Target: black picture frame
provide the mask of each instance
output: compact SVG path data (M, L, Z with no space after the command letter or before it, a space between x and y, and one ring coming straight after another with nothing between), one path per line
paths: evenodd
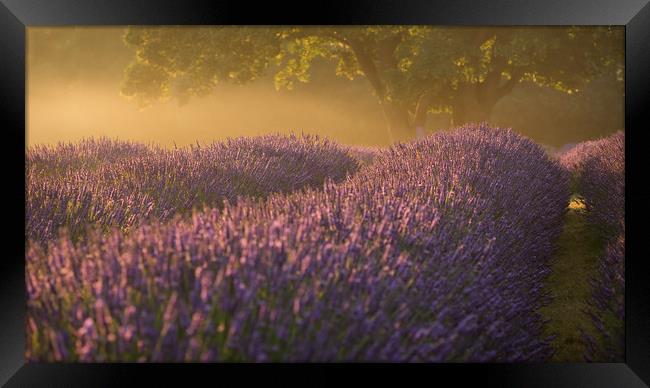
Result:
M207 2L194 1L0 0L0 111L3 146L3 188L4 254L0 261L0 382L9 386L94 386L141 385L153 382L186 384L197 378L208 378L212 385L222 383L226 377L241 383L253 379L262 379L267 383L296 381L305 384L344 381L339 372L354 372L364 385L373 381L404 383L415 378L431 384L448 380L455 386L470 383L481 386L554 387L641 387L650 385L650 291L647 261L650 257L643 222L648 219L650 192L644 185L645 167L650 165L647 153L650 107L650 7L647 0L533 0L359 1L352 3L337 1L313 1L300 4L267 2L263 4L231 1ZM406 364L252 365L218 364L26 364L24 358L25 322L24 247L22 242L24 227L24 205L25 111L25 33L28 26L81 25L135 25L172 24L389 24L478 25L624 25L626 38L625 130L626 136L626 363L556 364Z

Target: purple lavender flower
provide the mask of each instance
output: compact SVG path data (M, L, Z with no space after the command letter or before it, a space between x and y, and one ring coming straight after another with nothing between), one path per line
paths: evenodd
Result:
M604 255L600 258L597 277L592 281L593 290L591 303L594 308L590 314L600 338L595 338L585 333L583 337L587 346L585 357L588 361L611 362L621 362L624 358L624 299L625 281L624 277L625 243L625 156L624 149L625 135L621 130L607 138L581 143L561 157L561 163L574 174L576 190L585 202L589 218L594 225L598 227L606 243ZM615 324L605 324L608 316Z
M162 221L135 225L126 233L118 229L92 233L76 243L68 236L61 236L44 249L34 243L27 252L27 275L29 280L28 321L34 323L30 339L51 327L62 334L72 329L67 323L74 314L69 306L79 306L81 317L112 319L106 330L116 334L113 342L84 332L79 346L67 342L68 360L95 361L221 361L542 361L552 353L537 309L548 301L542 289L554 243L560 231L569 196L568 173L535 143L512 132L480 125L464 127L378 152L373 162L346 179L336 183L317 150L305 146L305 156L324 171L312 186L292 164L289 181L299 181L303 191L269 194L265 200L248 197L193 212L190 218L178 216ZM187 151L167 155L174 163L159 162L142 185L154 187L169 173L181 182L192 164L204 162ZM277 179L281 188L284 170L274 175L249 158L231 154L233 176L263 186ZM28 359L46 360L52 353L31 340L28 346ZM279 140L262 153L282 160L290 150ZM181 198L180 193L196 193L190 184L173 183L177 194L157 198ZM76 274L73 282L62 268L69 268ZM132 171L122 167L105 173ZM143 158L131 163L149 163ZM214 152L194 149L191 153ZM104 301L99 312L96 301Z

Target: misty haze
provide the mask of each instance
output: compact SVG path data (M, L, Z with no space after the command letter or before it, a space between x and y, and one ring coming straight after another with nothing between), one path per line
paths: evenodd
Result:
M235 136L248 136L267 133L316 133L346 144L386 146L391 139L382 110L367 80L360 76L353 80L335 75L336 62L316 57L309 82L294 82L294 90L275 89L272 69L259 79L243 85L219 82L210 96L193 97L183 105L175 97L166 102L156 102L142 109L137 103L122 96L120 89L125 69L134 58L136 52L122 41L125 28L75 28L69 27L53 28L29 27L28 32L28 104L27 141L29 145L77 140L91 136L105 136L159 143L166 146L209 142ZM540 142L554 147L600 137L623 129L624 119L623 83L615 70L602 74L585 86L579 96L572 96L551 88L538 87L526 81L519 84L496 104L488 118L490 122L501 127L510 127ZM454 126L450 112L430 113L424 125L428 133ZM466 31L472 28L445 28ZM527 28L533 31L545 28Z

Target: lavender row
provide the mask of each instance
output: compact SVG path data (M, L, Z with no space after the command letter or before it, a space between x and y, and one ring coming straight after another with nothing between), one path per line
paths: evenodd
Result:
M597 339L585 334L587 349L585 356L588 361L613 362L620 362L624 360L624 300L625 280L624 276L625 246L625 158L624 147L625 137L623 132L618 132L613 135L599 140L582 143L562 157L562 163L575 174L577 192L584 199L590 221L599 227L605 241L605 251L598 264L598 275L592 282L592 304L594 308L589 314L601 338Z
M603 233L607 235L617 235L624 217L625 203L625 170L624 145L625 137L624 132L620 131L608 137L593 141L588 141L580 144L561 156L561 162L567 169L573 173L575 182L575 190L583 199L592 223L601 228Z
M479 126L462 128L380 152L373 163L338 185L329 180L321 190L312 189L289 195L273 194L265 201L245 199L218 209L195 212L191 219L142 225L127 236L116 231L108 234L93 233L86 242L75 244L68 238L61 238L46 252L34 244L27 253L28 317L28 360L104 361L363 361L541 361L551 356L550 338L542 337L543 322L536 310L549 301L542 284L549 271L547 261L559 232L569 196L568 177L557 162L549 159L540 147L510 131Z
M385 149L381 147L371 146L350 146L348 149L349 153L359 161L362 165L366 165L372 163L376 157Z
M77 144L60 144L56 147L34 147L28 151L26 165L26 239L42 243L57 237L62 227L75 240L85 235L87 228L92 227L106 231L114 227L129 230L146 220L167 221L179 212L190 213L192 209L206 206L221 206L224 199L234 202L239 196L265 196L273 192L289 192L305 187L320 187L326 179L341 180L358 169L358 162L343 148L327 140L312 136L294 137L270 135L256 138L240 138L210 145L168 150L142 144L104 139L83 141Z
M40 144L31 146L26 154L26 172L35 171L54 174L61 174L69 170L95 169L102 165L113 163L136 156L146 156L161 150L153 144L145 144L134 142L101 137L99 138L88 138L74 143L70 142L66 143L61 142L54 146Z
M605 253L599 262L598 277L592 281L593 293L593 304L596 310L589 312L596 329L600 335L599 340L589 335L584 335L587 345L585 356L586 361L605 362L623 362L625 358L625 331L624 327L625 313L625 237L624 226L622 226L619 235L609 239L605 249Z

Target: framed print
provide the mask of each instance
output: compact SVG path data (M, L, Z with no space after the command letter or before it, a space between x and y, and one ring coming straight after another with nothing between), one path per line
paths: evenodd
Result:
M644 387L650 382L650 316L644 236L650 194L644 186L649 89L650 7L645 0L581 2L490 1L311 3L302 8L285 4L33 1L1 1L2 124L6 137L6 254L2 263L1 381L8 386L114 386L118 384L190 384L195 379L274 382L335 383L342 374L385 383L445 377L459 385L522 386Z

